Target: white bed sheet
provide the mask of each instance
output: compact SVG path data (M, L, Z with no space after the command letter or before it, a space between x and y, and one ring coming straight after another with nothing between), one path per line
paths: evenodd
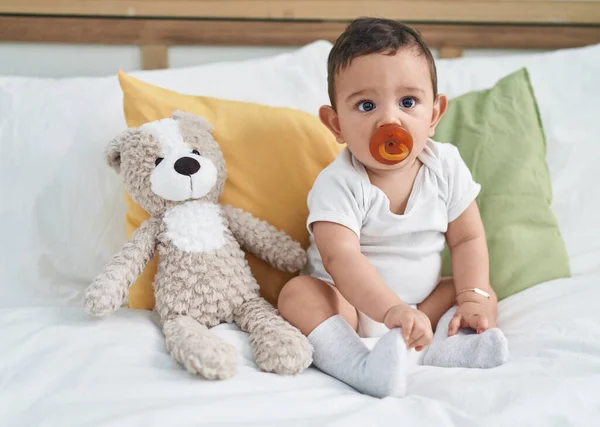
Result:
M370 398L312 368L297 377L287 377L259 372L252 361L246 335L233 325L220 325L213 330L235 345L240 350L240 371L236 377L228 381L212 382L191 376L170 359L152 313L123 309L105 319L90 318L78 307L5 308L0 310L1 335L0 340L0 426L12 427L29 426L253 426L368 426L383 425L406 426L597 426L600 414L600 273L545 283L500 301L498 322L508 336L512 358L508 364L492 370L472 370L419 367L409 376L409 397L380 399Z

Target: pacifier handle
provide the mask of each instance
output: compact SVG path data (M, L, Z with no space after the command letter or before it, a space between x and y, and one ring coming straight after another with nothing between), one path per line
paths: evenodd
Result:
M371 137L369 146L372 157L380 163L387 165L392 165L400 163L408 157L413 147L413 142L411 134L404 128L395 124L388 124L380 127L375 131Z

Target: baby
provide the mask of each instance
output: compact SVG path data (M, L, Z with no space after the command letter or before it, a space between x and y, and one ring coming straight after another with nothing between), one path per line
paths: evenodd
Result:
M436 126L447 108L447 97L437 93L436 67L431 52L415 30L398 22L384 19L362 18L351 23L333 46L328 59L328 83L331 106L322 106L319 112L320 119L345 147L336 160L320 173L308 197L309 217L307 223L311 238L306 271L286 284L279 297L278 307L282 315L305 334L314 348L314 366L363 393L378 397L405 395L407 369L412 363L448 367L491 368L507 362L508 348L505 336L496 326L497 298L489 283L489 264L484 229L475 199L480 190L455 146L432 141ZM441 279L441 254L446 242L450 248L454 277ZM379 337L371 350L361 338Z

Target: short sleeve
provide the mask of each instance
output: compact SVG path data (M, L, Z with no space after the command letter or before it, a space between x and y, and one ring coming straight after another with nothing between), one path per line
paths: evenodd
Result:
M457 148L450 144L445 144L442 161L445 177L448 184L447 201L448 223L456 220L470 205L477 197L481 189L481 185L474 181L471 172L463 160Z
M351 174L338 171L327 171L327 173L321 173L317 178L308 196L308 204L309 214L307 222L307 228L312 235L312 224L319 221L324 221L336 223L351 229L360 239L360 232L363 220L363 209L361 209L363 197L362 187L358 178L351 177Z

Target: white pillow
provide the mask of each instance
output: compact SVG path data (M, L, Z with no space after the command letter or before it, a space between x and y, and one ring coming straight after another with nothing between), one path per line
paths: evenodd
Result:
M596 164L600 159L600 140L597 127L600 116L600 45L528 55L450 59L437 61L439 89L451 98L468 92L493 86L496 81L519 68L526 67L530 75L533 89L537 100L547 142L547 159L553 190L553 202L551 207L555 215L569 255L573 275L600 272L600 168Z
M0 235L2 239L0 250L0 306L12 306L20 304L80 304L80 293L125 241L124 219L125 209L121 180L104 162L103 151L109 140L126 128L122 110L122 94L115 76L102 78L78 78L56 79L0 77L0 201ZM313 43L295 51L268 58L156 71L142 71L131 74L141 79L177 91L300 109L316 114L319 106L326 101L326 59L332 44L323 41Z
M317 116L319 107L328 102L327 89L327 72L326 67L327 57L332 46L329 41L316 41L296 51L265 58L234 62L227 62L188 68L135 72L129 74L151 84L182 93L216 97L226 99L260 103L271 106L288 107L305 111Z

